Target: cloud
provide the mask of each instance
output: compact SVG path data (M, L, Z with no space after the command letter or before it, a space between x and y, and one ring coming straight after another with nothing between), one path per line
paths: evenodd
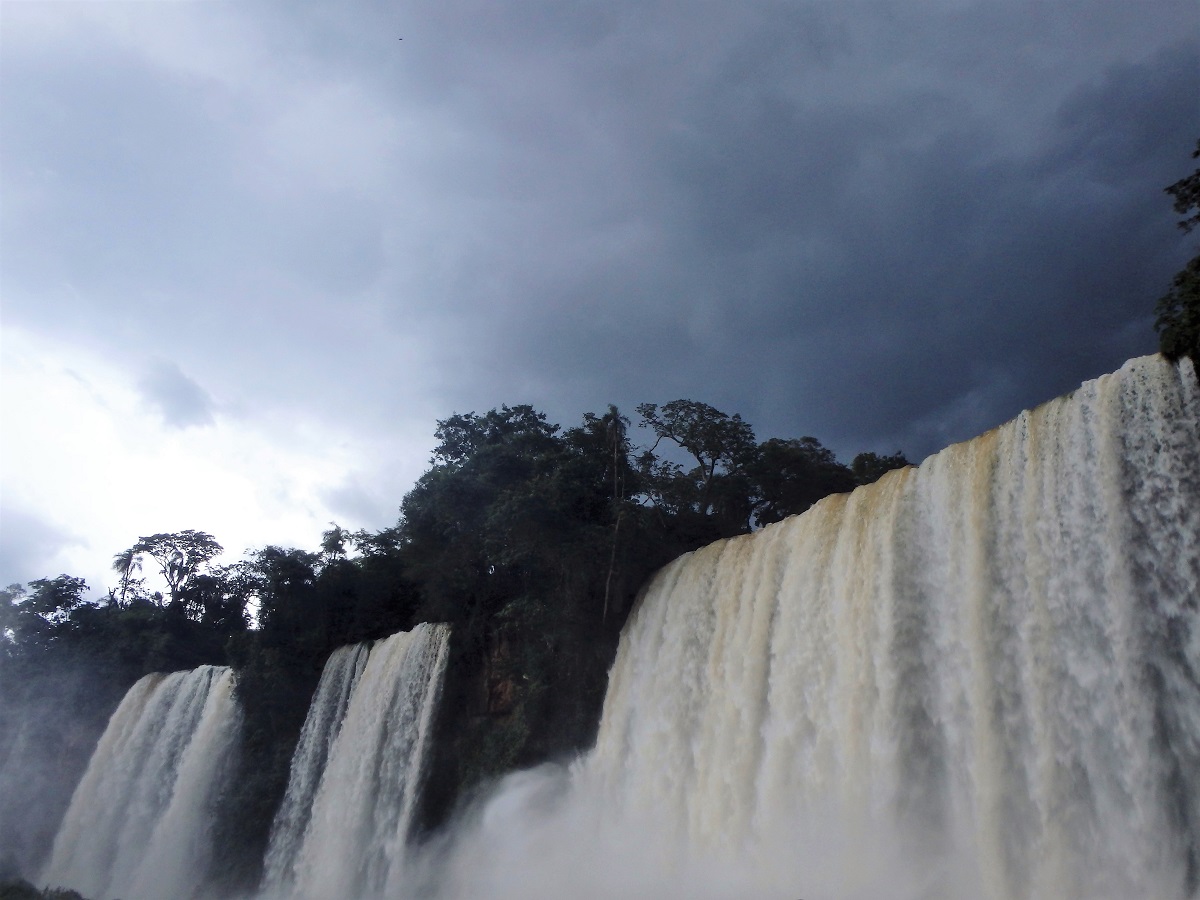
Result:
M393 504L387 504L371 489L363 485L357 477L351 477L342 483L322 492L321 498L335 516L348 518L350 521L370 523L379 527L392 524L396 516Z
M44 520L35 514L6 504L0 507L0 587L14 583L24 583L37 578L58 575L56 567L63 564L62 555L64 551L82 544L82 539Z
M196 440L235 426L286 457L301 431L309 459L337 459L336 470L279 493L279 510L296 501L314 521L395 510L431 447L436 418L527 401L566 425L588 410L691 397L743 415L762 437L814 434L845 458L865 448L921 456L988 427L1153 348L1152 306L1193 246L1177 234L1163 187L1189 171L1200 73L1195 3L845 2L726 4L533 2L515 7L473 0L418 0L399 9L378 3L142 4L1 4L6 48L0 59L0 224L5 322L107 361L167 426L147 441Z
M212 425L214 406L212 399L202 387L182 372L176 363L160 360L153 364L138 382L138 388L144 401L157 411L166 425L180 429L196 426Z

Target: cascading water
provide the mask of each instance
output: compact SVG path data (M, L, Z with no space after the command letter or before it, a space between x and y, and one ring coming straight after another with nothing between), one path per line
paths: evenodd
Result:
M534 772L511 779L459 839L440 877L441 896L639 896L1038 900L1175 899L1197 896L1200 864L1200 394L1192 363L1141 358L1001 427L847 495L829 497L801 516L682 557L657 573L627 625L611 675L596 749L573 770L566 788Z
M448 627L426 624L373 645L344 648L331 656L306 722L266 860L264 895L305 900L333 897L774 897L813 900L1177 900L1200 897L1200 390L1192 364L1143 358L982 436L753 535L721 542L676 560L653 578L622 636L595 749L568 773L548 768L515 775L451 839L413 859L407 844L448 652ZM95 897L155 900L195 897L208 879L214 800L230 768L239 722L229 669L206 668L138 681L115 713L69 806L41 879Z
M306 898L396 896L404 870L406 844L418 797L432 725L448 655L449 626L438 624L423 624L374 644L343 648L335 653L326 666L293 760L288 791L273 829L264 877L264 895Z
M264 883L277 890L289 880L311 816L312 806L326 765L345 716L354 689L366 663L370 649L370 644L357 644L339 648L331 655L325 666L302 730L293 759L285 797L272 825L270 841L264 864Z
M55 840L50 860L40 877L43 883L70 887L94 898L119 896L127 900L173 900L195 896L208 876L212 848L210 829L219 790L230 770L241 719L233 697L233 675L229 668L206 666L192 671L146 676L132 687L114 713L73 796Z

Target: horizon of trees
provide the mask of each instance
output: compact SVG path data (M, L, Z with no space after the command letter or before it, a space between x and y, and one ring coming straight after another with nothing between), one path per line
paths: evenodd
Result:
M465 464L473 453L511 438L534 447L540 438L544 449L557 440L578 445L587 430L604 429L603 441L613 453L611 497L615 530L624 514L622 503L657 510L658 515L690 520L698 538L707 531L712 540L748 532L803 511L823 497L875 481L889 470L912 465L901 451L886 455L863 451L845 466L814 437L790 439L771 438L757 445L752 427L736 414L730 415L697 401L677 400L663 405L639 404L640 424L656 438L650 447L636 447L628 440L630 421L611 405L606 415L585 414L582 425L564 432L529 405L503 406L484 415L456 413L436 423L432 467L408 494L424 494L439 472ZM113 557L111 567L118 581L97 598L85 580L66 573L0 588L0 644L39 634L69 621L73 612L82 606L126 608L145 605L176 609L195 622L232 624L241 616L252 629L256 618L248 613L262 597L263 575L271 560L303 551L266 546L229 565L214 564L224 549L212 534L188 529L143 536ZM390 544L409 538L403 507L418 502L405 495L399 524L375 533L362 529L354 533L333 522L321 538L320 550L301 557L318 572L325 565L388 552ZM696 461L690 469L656 452L664 441ZM150 570L162 589L146 584Z

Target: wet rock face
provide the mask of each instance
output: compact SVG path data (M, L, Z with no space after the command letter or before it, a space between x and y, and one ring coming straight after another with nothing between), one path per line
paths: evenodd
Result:
M514 708L517 691L511 656L511 648L508 638L503 635L492 635L489 641L489 646L483 673L485 708L488 716L501 717L509 715Z

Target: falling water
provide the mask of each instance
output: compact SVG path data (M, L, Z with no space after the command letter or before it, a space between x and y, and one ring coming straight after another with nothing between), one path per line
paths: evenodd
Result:
M212 848L210 830L217 793L229 771L241 720L232 694L232 673L230 669L207 666L191 671L146 676L131 688L113 715L72 798L41 879L43 883L66 886L96 898L119 896L127 900L175 900L194 896L207 878Z
M320 780L344 719L352 694L368 658L371 645L363 643L339 648L329 658L309 709L292 762L285 798L272 826L270 842L264 864L264 883L276 889L288 881L308 825Z
M308 898L394 896L403 876L407 840L415 809L448 651L449 627L441 624L423 624L373 645L344 648L333 656L325 669L295 756L287 795L275 825L268 854L264 894Z
M752 535L714 544L671 563L653 579L621 637L595 750L565 778L526 773L504 786L457 846L442 878L442 896L639 896L1038 900L1175 899L1197 896L1200 837L1200 394L1192 364L1142 358L974 440Z

